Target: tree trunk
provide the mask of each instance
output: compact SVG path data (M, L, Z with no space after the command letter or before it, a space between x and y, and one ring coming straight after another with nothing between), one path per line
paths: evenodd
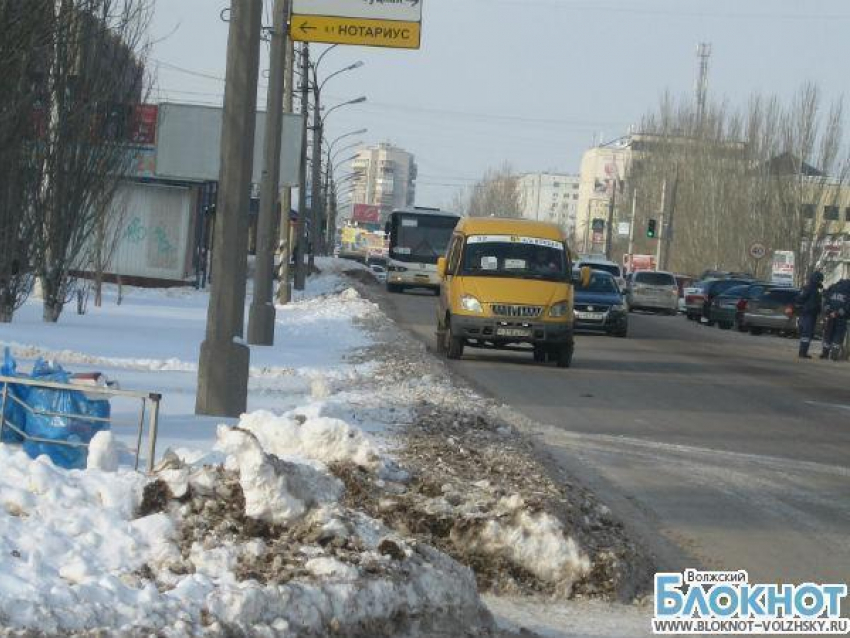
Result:
M49 323L57 323L64 307L64 300L61 294L61 283L48 277L42 277L43 295L43 321Z
M94 290L95 294L94 299L94 305L98 308L102 306L102 297L103 277L102 272L99 268L95 274L94 281Z

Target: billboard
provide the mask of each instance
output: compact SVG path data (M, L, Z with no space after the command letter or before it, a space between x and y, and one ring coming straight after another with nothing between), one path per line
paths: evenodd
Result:
M380 223L380 208L377 206L365 204L354 204L351 219L354 222L375 224Z
M158 141L156 159L156 176L181 180L214 181L219 180L221 145L221 134L223 123L223 109L218 107L164 103L159 106ZM300 161L302 117L296 114L284 114L282 141L280 181L280 187L294 187L298 185L298 169ZM265 113L257 112L253 160L252 182L258 184L261 180L265 131Z

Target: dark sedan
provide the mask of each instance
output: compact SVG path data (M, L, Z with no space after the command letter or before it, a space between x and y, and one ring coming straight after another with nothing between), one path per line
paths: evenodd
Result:
M701 316L708 325L714 325L714 321L710 318L710 309L715 297L734 287L744 285L749 285L755 283L751 280L741 279L719 279L717 280L711 280L704 282L702 287L703 293L703 306Z
M609 273L603 271L593 270L587 287L576 284L574 301L575 329L580 330L600 331L619 337L626 337L628 332L628 315L621 292L614 277Z

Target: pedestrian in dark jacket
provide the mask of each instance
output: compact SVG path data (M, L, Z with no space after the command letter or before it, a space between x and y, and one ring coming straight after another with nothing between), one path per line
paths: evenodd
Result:
M819 358L824 359L830 357L837 362L847 331L847 324L850 317L850 280L843 279L828 288L824 296L824 306L825 320L823 340L823 350Z
M816 270L810 277L809 282L802 290L796 299L795 306L798 312L800 337L799 352L798 357L810 359L808 352L822 304L821 290L824 277L822 272Z

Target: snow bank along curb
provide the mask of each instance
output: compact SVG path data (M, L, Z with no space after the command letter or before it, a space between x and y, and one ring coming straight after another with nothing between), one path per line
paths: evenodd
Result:
M33 628L49 634L100 629L125 632L152 631L170 634L301 636L338 635L356 636L455 633L490 629L492 621L478 599L472 571L426 545L406 539L366 516L339 503L343 484L325 471L322 459L334 458L359 467L381 469L370 454L363 455L365 444L339 445L358 437L342 422L318 418L316 424L292 414L289 431L276 419L251 414L237 428L220 427L216 453L189 463L168 452L150 481L133 472L68 471L53 467L45 458L34 461L8 446L0 446L0 500L0 562L0 626L9 629ZM260 440L284 454L294 449L287 435L300 427L307 433L296 445L307 457L285 459L270 453ZM308 449L303 441L317 438L325 442Z
M443 362L427 353L424 347L382 314L361 319L378 343L361 354L377 363L371 378L362 380L356 396L374 396L372 403L397 407L397 416L406 426L398 430L393 456L412 477L404 487L390 483L362 470L336 466L331 469L346 482L345 500L356 494L358 505L391 527L434 545L475 570L480 590L504 594L543 594L560 598L589 597L625 601L637 600L649 591L653 570L651 557L627 535L621 523L612 516L610 510L559 470L557 476L542 462L528 434L536 425L504 406L481 397L448 371ZM367 299L375 287L357 285Z

